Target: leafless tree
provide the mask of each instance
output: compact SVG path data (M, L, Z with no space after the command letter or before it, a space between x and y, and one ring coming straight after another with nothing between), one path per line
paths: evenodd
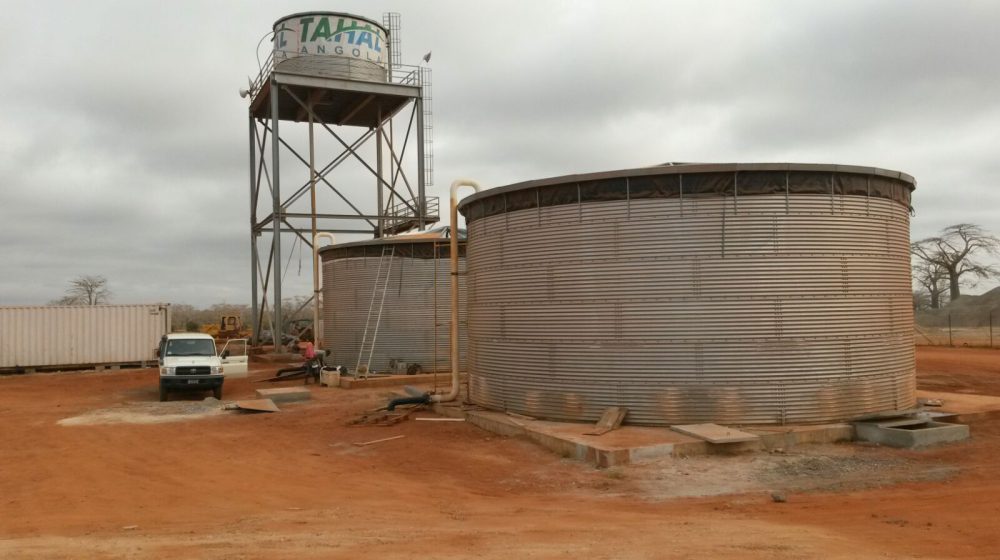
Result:
M1000 254L1000 240L977 225L964 223L945 227L939 236L917 241L911 245L911 253L924 263L941 268L947 276L950 299L954 301L961 296L961 284L972 279L983 279L997 276L1000 272L996 266L983 262L983 258Z
M926 306L932 309L938 309L943 305L942 298L945 294L948 275L945 269L939 265L928 263L920 259L913 265L912 272L914 280L920 288L918 293L926 296Z
M70 281L70 285L64 297L53 303L60 305L96 305L108 303L112 294L107 287L107 279L101 276L80 275Z

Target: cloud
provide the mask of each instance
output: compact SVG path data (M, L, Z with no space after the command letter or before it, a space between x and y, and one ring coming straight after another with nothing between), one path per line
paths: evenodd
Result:
M950 223L971 221L998 233L995 146L1000 144L1000 36L992 30L1000 12L996 3L882 2L631 2L624 7L600 2L388 3L387 8L401 12L404 63L433 49L435 182L428 194L444 198L452 177L472 176L491 186L560 174L640 166L667 161L814 161L878 166L907 172L918 178L912 236L924 238ZM0 26L0 69L3 73L4 134L0 135L0 218L4 224L0 304L42 303L60 296L69 278L82 273L107 275L117 301L172 301L198 304L250 301L247 103L236 94L258 67L254 47L278 16L312 8L305 3L141 3L63 2L40 7L22 2L9 7ZM357 164L345 164L330 180L365 212L374 212L374 178ZM289 240L286 295L308 294L311 275L306 254L302 276ZM303 166L283 163L282 191L288 194L307 180ZM340 148L323 131L316 158L325 164ZM370 3L351 0L337 8L381 19ZM323 188L320 200L333 212L350 212ZM289 138L301 142L303 126L288 126ZM309 207L306 196L294 205L295 212Z

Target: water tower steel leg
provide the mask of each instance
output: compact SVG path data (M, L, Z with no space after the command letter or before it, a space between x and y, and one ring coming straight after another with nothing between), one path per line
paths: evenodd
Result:
M418 192L417 209L419 229L424 231L426 213L425 184L424 122L423 105L422 96L415 98L415 108L417 123L417 180Z
M272 153L272 189L273 213L272 217L273 235L273 258L275 265L273 269L273 310L272 339L276 350L282 343L283 325L281 313L281 231L280 176L279 169L280 149L279 122L279 102L280 86L272 80L271 87L271 121L272 137L271 141Z
M384 189L382 183L383 159L383 139L384 133L382 123L381 107L378 112L378 122L376 126L376 167L377 171L376 178L377 193L378 223L376 237L380 238L384 236L385 232L385 221L384 216L388 214L384 201Z
M258 318L258 277L259 259L256 238L256 228L257 216L256 212L257 200L256 157L257 146L256 141L256 120L251 114L249 119L250 181L250 228L251 262L252 316L251 315L252 326L251 345L256 346L260 332Z
M320 291L319 282L319 263L318 254L315 249L317 229L316 184L316 179L314 133L314 113L310 109L309 114L308 136L309 140L309 166L311 209L311 235L308 244L312 250L313 290L312 302L313 306L313 320L312 331L314 347L318 348L319 341L316 335L319 323L319 295Z

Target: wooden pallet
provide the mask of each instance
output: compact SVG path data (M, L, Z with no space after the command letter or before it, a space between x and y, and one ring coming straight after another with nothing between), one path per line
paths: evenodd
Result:
M405 410L392 412L381 410L367 412L355 419L350 421L347 425L351 427L374 426L393 426L408 419L415 412L425 409L425 405L419 405Z

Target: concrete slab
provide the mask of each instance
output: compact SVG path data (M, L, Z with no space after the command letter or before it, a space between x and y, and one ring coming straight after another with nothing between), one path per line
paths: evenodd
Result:
M674 431L716 444L735 443L753 441L758 439L757 435L745 432L732 428L711 423L705 423L701 424L679 425L669 427Z
M719 445L665 428L625 426L599 436L585 434L593 429L592 425L526 419L513 417L501 412L481 410L464 410L457 406L435 405L435 412L447 417L464 417L467 422L499 435L526 438L562 456L591 463L601 468L672 456L678 457L713 454L725 454L776 448L788 449L802 443L827 443L853 439L854 429L850 424L837 424L814 426L789 426L758 429L743 428L754 440Z
M923 417L900 419L882 422L859 422L854 425L858 439L898 448L916 448L945 443L963 441L969 438L970 434L968 426L960 424L954 424L936 421Z
M311 393L309 389L304 387L289 387L285 388L261 389L256 390L257 399L269 399L275 403L286 403L303 401L311 399Z

